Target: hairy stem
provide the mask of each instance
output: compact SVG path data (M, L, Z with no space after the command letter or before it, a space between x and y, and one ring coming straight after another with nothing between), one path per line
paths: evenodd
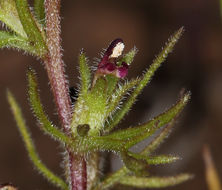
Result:
M58 110L61 121L64 126L66 131L70 130L69 129L71 115L71 106L70 99L68 95L68 82L65 77L64 64L62 58L61 46L60 29L61 31L60 24L59 9L60 5L60 1L58 0L47 0L45 1L46 13L46 31L47 39L48 55L46 56L45 63L53 93Z
M70 98L68 92L68 82L65 77L65 73L64 64L62 58L61 41L60 34L61 30L60 17L60 0L45 0L46 25L46 33L48 52L46 57L44 61L47 72L54 97L56 103L59 116L62 124L66 133L70 133L71 109L71 103ZM69 181L71 190L86 190L86 163L84 158L78 155L74 155L70 150L67 150L69 158Z

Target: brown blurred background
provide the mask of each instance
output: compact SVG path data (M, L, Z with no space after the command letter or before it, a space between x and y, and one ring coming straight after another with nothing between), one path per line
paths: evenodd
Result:
M180 118L173 133L157 152L163 154L167 153L179 155L184 159L170 166L154 167L153 174L158 175L176 174L182 172L189 172L195 174L195 179L169 189L207 189L204 177L204 167L202 157L202 148L205 143L210 145L217 168L222 180L222 154L221 150L222 140L222 83L222 20L219 9L219 0L189 0L185 1L171 0L160 1L156 0L141 0L137 1L125 0L104 1L100 0L64 0L62 4L62 33L65 63L67 64L66 70L72 86L78 82L77 61L78 54L81 48L85 49L93 66L93 57L99 57L99 53L116 37L121 37L125 41L126 51L135 45L139 51L129 73L129 78L139 75L147 68L171 34L183 25L186 31L173 52L156 74L151 83L144 91L134 108L123 123L124 127L145 121L163 111L175 102L181 89L185 88L192 92L192 99ZM41 158L52 170L62 175L62 170L59 164L61 160L62 150L56 143L47 136L43 135L38 128L27 103L27 93L26 70L30 65L37 71L41 90L41 96L47 112L56 123L56 111L52 101L47 78L43 65L33 58L12 50L0 50L0 99L1 103L0 116L1 121L0 140L0 183L11 182L18 186L20 190L51 190L56 189L48 184L34 169L29 160L6 101L5 94L7 87L14 93L21 106ZM118 163L113 163L113 167L118 167Z

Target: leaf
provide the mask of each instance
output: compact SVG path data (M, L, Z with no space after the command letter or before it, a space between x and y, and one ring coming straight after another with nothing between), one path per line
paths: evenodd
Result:
M161 156L149 156L143 155L139 153L135 153L128 151L124 151L126 152L121 152L121 157L126 167L137 175L143 176L147 176L148 174L147 170L149 166L149 165L168 164L174 162L179 159L179 157L173 156L159 155Z
M4 31L0 31L0 48L4 48L5 47L10 48L14 48L21 49L28 53L33 54L37 53L36 52L34 47L30 45L31 44L27 41L28 40L22 37L14 35L16 34L11 34L9 33Z
M81 52L80 56L79 57L79 63L80 67L79 67L81 83L81 89L80 93L84 96L87 96L87 93L90 87L91 83L91 75L89 67L87 64L87 59L85 55L85 53Z
M192 178L193 177L189 174L180 174L180 175L169 177L151 177L147 178L143 177L127 176L120 179L122 180L119 180L119 183L123 185L132 186L138 188L160 188L172 186L182 183Z
M30 42L30 44L32 44L36 51L36 53L39 57L43 57L46 53L47 52L47 48L41 31L31 13L27 0L15 0L16 4L17 11L21 22Z
M129 152L128 154L136 159L141 160L147 161L145 162L149 165L152 165L167 164L168 164L176 161L180 159L178 156L161 155L155 156L150 156L144 155L140 153L135 153Z
M171 131L173 126L174 126L175 120L174 118L172 121L165 126L159 134L159 135L154 138L149 144L147 147L145 147L141 153L143 155L149 155L158 148L158 147L164 140L165 139L166 139Z
M149 156L146 160L148 164L153 165L165 164L169 164L181 159L181 158L177 156L164 155L160 155L158 156Z
M126 146L125 144L126 148L127 149L132 146L143 140L149 136L150 136L158 129L162 126L168 123L174 119L182 110L187 103L190 98L190 94L189 92L183 96L177 103L165 112L161 114L153 119L144 124L140 125L139 126L126 129L117 131L110 134L109 137L114 139L118 139L125 140L127 141Z
M7 27L11 29L13 31L18 35L22 37L27 39L27 36L20 21L16 7L15 1L13 0L0 0L0 20L7 25Z
M120 105L123 98L129 91L130 90L134 88L139 82L139 79L132 79L132 80L128 82L124 82L126 83L122 85L119 85L119 88L114 92L109 101L109 103L107 111L107 117L112 115L113 112L117 109L119 108L117 107L122 105ZM112 130L109 126L108 124L106 127L106 132L108 132L108 131Z
M44 25L45 23L45 13L44 0L35 0L34 3L34 9L35 15L40 24Z
M30 104L35 115L41 125L41 129L56 140L66 144L67 145L71 146L72 143L70 139L62 132L55 126L52 123L48 118L44 111L43 107L41 103L38 91L37 82L36 76L35 73L32 69L29 69L28 74L28 88L29 86L28 92Z
M28 131L24 118L23 118L21 110L14 97L9 90L8 92L7 90L7 95L8 101L10 105L13 115L15 119L20 133L22 137L24 142L30 158L36 169L47 179L53 184L65 190L68 190L68 185L60 178L51 172L41 161L37 153L33 142L30 134Z
M120 61L119 60L117 64L120 65L121 65L122 62L124 62L128 64L129 66L133 61L135 56L138 51L136 47L134 47L134 48L130 50L127 54L126 53Z
M135 101L137 97L148 83L150 82L155 72L161 65L165 60L168 55L173 49L174 46L181 36L183 32L183 28L181 28L177 31L176 31L174 35L170 38L168 42L160 53L153 62L149 68L145 73L137 86L131 95L123 105L121 109L117 111L113 117L112 123L110 124L110 128L114 128L123 118L130 109Z
M135 154L134 154L130 152L121 152L121 156L122 160L123 161L125 166L126 166L126 168L133 172L136 176L148 176L148 170L147 172L148 166L148 165L145 159L142 158L144 157L136 157Z

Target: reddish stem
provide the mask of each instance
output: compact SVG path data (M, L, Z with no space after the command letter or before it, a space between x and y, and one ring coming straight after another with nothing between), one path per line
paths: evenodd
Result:
M86 190L87 188L87 171L86 162L84 158L84 157L77 155L73 155L73 154L69 152L69 163L74 163L70 165L70 169L72 172L70 174L71 182L71 189L74 190ZM81 167L81 171L80 169Z
M68 82L65 77L64 62L63 64L61 48L60 27L59 7L60 1L56 0L47 0L45 1L46 11L46 32L47 40L48 54L45 61L46 70L47 70L54 97L56 102L60 118L64 126L66 131L68 131L71 117L71 104L70 99L68 95Z
M47 72L57 108L60 119L66 133L70 133L71 111L72 113L71 107L71 103L68 91L69 85L68 87L68 82L65 77L65 73L64 64L62 58L61 41L60 34L61 30L60 17L60 0L45 0L46 25L46 37L47 41L48 53L45 58L44 61ZM87 176L86 163L84 157L78 155L74 155L71 151L67 150L69 157L69 174L70 186L71 190L86 190L87 180Z

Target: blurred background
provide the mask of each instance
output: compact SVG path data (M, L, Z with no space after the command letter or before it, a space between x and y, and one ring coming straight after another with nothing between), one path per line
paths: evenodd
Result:
M152 175L171 175L183 172L193 173L195 178L183 184L170 188L175 190L196 189L206 190L207 186L204 177L204 165L202 157L203 144L209 144L219 173L222 180L222 152L221 148L222 142L222 45L222 18L220 17L219 0L189 0L185 1L171 0L160 1L156 0L141 0L137 1L127 0L114 0L110 1L94 0L64 0L62 4L62 34L65 64L71 87L78 82L77 60L81 47L87 52L91 65L95 65L94 58L100 56L100 52L115 38L120 37L124 40L127 52L135 45L139 51L129 72L129 78L135 77L143 72L151 63L171 34L182 26L185 26L185 33L172 53L155 75L152 81L140 96L132 111L125 119L121 126L127 126L146 121L172 105L177 100L180 90L184 88L192 92L192 99L181 116L173 132L157 153L178 155L184 158L176 163L165 166L152 168ZM53 103L44 66L35 59L20 52L5 49L0 51L0 117L1 121L0 140L0 183L11 182L18 186L20 190L51 190L56 189L48 184L34 169L30 162L7 103L5 93L7 88L13 92L21 106L41 158L52 170L62 175L62 170L59 165L62 155L61 147L38 129L37 123L30 110L27 100L27 92L26 71L29 66L33 67L37 72L39 80L42 100L51 119L57 123L56 111ZM112 166L114 170L119 167L120 162L116 156L112 156L114 162Z

